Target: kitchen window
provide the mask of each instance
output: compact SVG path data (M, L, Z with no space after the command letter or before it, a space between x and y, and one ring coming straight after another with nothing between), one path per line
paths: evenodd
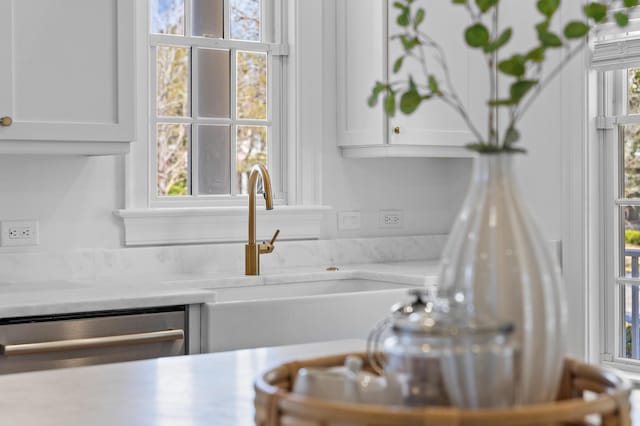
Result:
M639 372L640 368L640 54L639 32L604 38L596 43L592 62L597 73L598 115L595 121L598 134L600 165L600 216L602 225L600 255L602 264L601 315L604 320L600 334L601 361Z
M273 54L282 52L282 45L273 44L273 0L150 0L149 42L150 82L150 121L149 136L152 165L152 181L156 190L152 194L152 205L225 201L231 201L247 193L248 174L254 164L261 163L268 167L282 200L280 115L281 92L278 83L281 72L282 56Z
M302 68L317 72L299 60L305 43L316 43L318 39L306 37L309 25L299 25L300 19L312 19L315 5L286 0L142 0L136 2L136 36L137 138L124 162L126 195L124 208L114 213L124 222L124 244L128 246L247 241L247 172L254 163L266 164L272 179L275 209L269 212L258 206L257 239L271 238L276 227L281 229L280 239L318 238L327 207L320 206L318 173L321 147L301 124L305 108L316 105L301 93L300 74Z

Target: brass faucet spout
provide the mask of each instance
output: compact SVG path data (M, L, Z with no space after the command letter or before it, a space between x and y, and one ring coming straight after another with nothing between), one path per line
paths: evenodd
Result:
M248 184L249 197L248 243L245 247L245 275L259 275L259 257L261 253L270 253L274 250L275 235L270 244L256 244L256 196L258 177L262 180L266 209L273 210L273 200L270 176L265 166L261 164L255 164L252 169L249 176L249 186Z

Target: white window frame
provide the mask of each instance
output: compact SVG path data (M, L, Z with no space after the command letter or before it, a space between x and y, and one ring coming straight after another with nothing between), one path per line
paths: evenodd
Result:
M603 298L604 322L601 337L602 352L601 359L605 364L640 373L640 361L623 357L624 347L624 326L620 323L625 310L624 288L625 284L640 283L640 279L623 278L620 273L624 265L625 242L620 233L621 227L620 208L627 205L640 205L640 200L627 200L620 197L624 178L620 163L620 149L622 125L640 125L640 114L631 115L624 112L624 106L627 102L627 91L626 82L627 64L624 69L598 73L599 97L599 112L596 124L600 132L600 137L603 148L601 157L602 181L602 209L600 214L603 222L603 251L602 255L603 263L602 294ZM628 69L637 66L628 61Z
M601 319L599 326L597 320L591 319L591 336L598 351L592 350L594 361L629 372L635 380L640 378L640 361L624 357L624 322L623 317L625 309L624 291L625 285L633 282L640 283L640 279L630 279L620 275L624 267L624 257L625 243L620 232L621 223L620 210L622 206L640 204L640 200L626 200L620 197L624 177L620 162L620 146L622 125L640 124L640 114L631 115L626 113L627 93L627 69L640 67L640 38L636 35L621 36L617 34L612 37L595 43L591 62L593 95L591 109L593 119L593 132L590 149L597 161L591 175L598 189L592 191L598 204L597 217L598 223L592 229L598 231L594 238L595 244L590 259L598 266L591 282L597 280L597 286L591 285L591 297L599 301L599 307L590 306L593 317Z
M137 139L132 145L131 154L125 158L125 208L116 211L115 215L124 221L124 244L128 246L247 241L247 196L221 197L199 197L198 203L155 199L155 171L149 135L153 111L150 104L150 87L151 66L149 58L148 0L136 0L136 55ZM322 225L329 207L321 205L319 177L322 137L305 137L300 109L318 102L304 98L299 75L305 66L300 60L300 52L308 42L315 42L316 38L306 37L304 24L298 17L311 15L307 9L313 5L300 5L294 0L273 0L274 13L283 18L273 29L273 39L283 41L279 44L269 44L275 55L286 56L281 71L272 72L270 79L280 81L273 83L269 90L281 90L279 135L282 141L277 160L281 167L270 171L275 181L279 181L275 209L269 212L258 206L258 221L257 238L262 239L270 238L276 228L282 229L280 239L302 239L319 238L323 232ZM206 39L211 47L220 47L215 39ZM318 79L322 81L322 70L317 70ZM241 47L245 42L228 42ZM289 52L289 44L298 47Z

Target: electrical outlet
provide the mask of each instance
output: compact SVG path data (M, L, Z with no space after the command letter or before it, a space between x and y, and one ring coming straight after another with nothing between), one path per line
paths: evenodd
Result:
M360 211L344 211L338 213L338 230L356 230L360 229Z
M0 222L0 232L1 236L0 241L2 246L34 246L39 245L38 220L6 220Z
M403 219L403 212L400 210L381 210L379 214L379 224L380 228L400 228L404 226Z

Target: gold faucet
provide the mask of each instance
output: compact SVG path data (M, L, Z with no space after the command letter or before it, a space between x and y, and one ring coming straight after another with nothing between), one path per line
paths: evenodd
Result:
M260 271L260 255L273 252L275 241L280 231L278 228L270 242L264 242L260 244L256 244L256 195L258 176L262 179L265 202L267 210L273 210L272 190L270 176L265 166L261 164L257 164L252 167L249 177L249 184L248 188L249 198L248 242L245 246L245 275L259 275Z

